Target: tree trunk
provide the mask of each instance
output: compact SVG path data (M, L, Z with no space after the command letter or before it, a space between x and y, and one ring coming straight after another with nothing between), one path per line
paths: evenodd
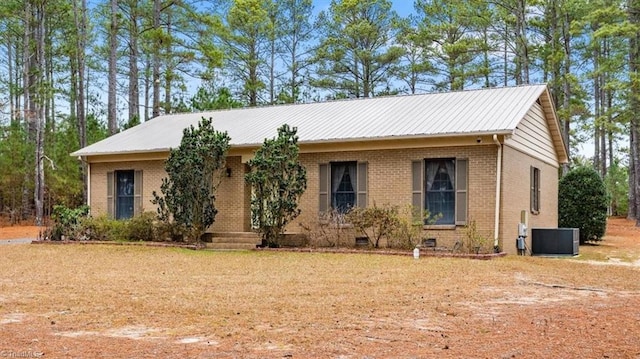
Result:
M78 32L76 36L76 60L78 68L77 79L77 85L76 108L78 135L80 149L87 146L87 131L85 101L85 55L87 31L87 23L86 14L87 10L86 0L81 0L80 10L78 8L77 1L73 0L74 21ZM87 192L88 188L87 179L87 167L85 163L81 161L81 171L83 186L83 203L87 203L88 196Z
M108 72L108 111L107 115L108 121L108 131L109 135L114 135L118 131L117 114L117 62L117 56L118 42L117 38L118 28L118 0L110 0L111 12L111 20L109 30L109 49Z
M166 54L165 55L165 95L164 112L167 114L172 113L172 82L173 78L172 61L173 61L172 44L173 41L169 41L165 47ZM167 36L170 40L172 37L172 11L167 11L166 18Z
M39 69L45 69L45 30L44 3L39 3L36 8L36 20L37 26L34 32L36 48L35 55L35 67L31 70L38 74L34 82L35 88L35 101L32 101L32 107L35 115L36 129L35 178L34 194L36 214L35 215L35 226L43 226L44 210L45 177L43 164L44 158L44 132L45 134L43 105L45 98L43 84L43 76Z
M152 117L154 118L160 115L160 57L161 39L159 35L160 27L160 15L161 9L160 0L153 0L153 27L154 31L153 46L153 67L152 71L153 91L153 100Z
M629 207L633 206L635 210L630 210L629 216L635 216L636 222L636 226L640 226L640 201L638 197L640 194L640 97L640 34L636 31L630 36L629 47L629 64L630 80L629 110L631 115L630 126L631 153L630 164L630 168L634 172L630 176L630 190ZM628 0L627 9L630 23L636 26L640 26L640 2L637 0Z
M138 16L137 1L131 2L129 25L129 77L128 102L129 123L136 123L140 120L139 109L139 77L138 64L139 56L138 39L139 35L138 24Z
M28 141L34 141L33 130L33 115L30 111L31 95L31 74L32 64L31 43L32 11L30 1L25 1L24 16L23 51L23 118L24 118ZM28 184L30 181L30 171L26 170L31 167L28 157L25 157L25 165L24 178L22 186L22 196L21 203L22 207L21 216L21 220L26 220L31 214L30 198Z
M637 132L637 126L632 123L630 127L630 147L629 170L629 177L628 184L629 188L628 195L628 209L627 218L631 220L636 220L637 216L638 203L637 202L636 188L635 167L636 162L634 159L638 158L638 154L636 152L637 145L636 144L635 135Z
M567 152L569 158L571 158L570 133L570 128L572 113L571 102L572 92L570 80L569 76L571 75L571 37L570 28L571 22L568 13L565 13L563 17L562 30L564 58L564 65L562 77L563 89L563 107L565 111L565 117L563 125L563 140L564 140ZM563 175L569 172L569 163L563 164Z
M7 63L8 69L9 91L9 95L10 117L10 122L13 126L16 120L16 105L14 96L15 94L14 84L13 63L13 41L12 43L13 36L8 35L7 38Z

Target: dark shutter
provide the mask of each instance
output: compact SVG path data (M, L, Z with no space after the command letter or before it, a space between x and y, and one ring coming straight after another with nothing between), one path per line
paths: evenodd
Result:
M456 167L455 180L456 184L455 222L456 225L467 225L468 198L468 192L467 188L468 176L468 159L457 159L455 169Z
M142 187L143 183L142 170L136 170L134 173L134 216L141 214L143 210L142 201L142 192L143 194Z
M319 167L319 211L321 215L328 212L329 206L329 197L330 199L329 190L330 183L329 179L330 177L329 164L320 164Z
M358 162L357 167L357 182L356 186L357 196L356 203L357 207L367 207L367 203L368 197L367 199L368 176L368 162Z
M537 189L536 196L536 207L537 213L539 213L541 209L541 188L540 169L536 168L535 174L536 184L536 191Z
M114 212L115 207L114 188L115 184L114 177L114 172L107 172L107 214L109 218L115 218L115 210Z
M535 214L539 213L540 205L539 200L540 202L540 174L539 170L535 167L531 166L530 169L530 208L531 212Z
M421 215L424 210L424 196L423 192L424 188L424 160L417 160L412 162L412 204L413 210L416 214Z

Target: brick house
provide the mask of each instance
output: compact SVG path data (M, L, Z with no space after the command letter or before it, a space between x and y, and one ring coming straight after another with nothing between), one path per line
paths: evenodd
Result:
M307 170L308 187L299 204L303 214L286 229L291 233L299 230L298 224L318 221L319 213L331 209L344 210L350 206L391 205L414 205L442 215L436 223L425 227L438 241L438 245L450 246L461 237L466 224L473 220L484 235L499 242L505 252L516 253L517 226L523 209L528 213L529 227L557 227L558 168L569 160L550 93L544 84L442 93L215 111L200 113L163 115L72 153L88 163L88 201L93 215L108 214L117 218L127 218L143 211L153 211L152 192L159 190L169 149L179 146L183 128L197 124L202 117L213 118L215 129L229 132L232 146L227 159L227 171L219 187L217 205L219 211L211 232L250 232L250 190L244 180L248 161L264 139L276 136L278 127L285 123L298 128L301 159Z

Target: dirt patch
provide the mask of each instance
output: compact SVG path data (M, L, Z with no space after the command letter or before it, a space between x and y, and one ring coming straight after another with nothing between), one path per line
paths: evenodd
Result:
M608 258L631 258L640 254L638 231L623 220L612 220L606 240L601 245L580 247L581 258L545 258L509 256L489 261L425 257L415 261L412 257L357 254L270 252L216 252L134 246L33 245L3 246L0 267L0 352L55 358L101 357L180 358L304 358L423 357L538 358L543 357L640 358L640 267L619 265L595 266L590 261L610 262Z
M28 238L35 239L39 237L41 233L45 232L45 227L31 226L0 226L0 240L17 239Z

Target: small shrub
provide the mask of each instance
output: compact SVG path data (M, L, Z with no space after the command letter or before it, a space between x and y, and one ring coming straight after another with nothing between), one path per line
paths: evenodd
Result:
M87 216L90 208L87 205L72 209L62 205L56 205L53 207L52 218L54 223L50 231L45 236L52 240L62 240L63 236L67 239L73 240L80 239L82 230L80 224L81 220Z
M350 210L346 215L346 221L352 225L356 231L361 233L367 238L369 245L375 248L379 248L381 238L391 238L393 234L397 229L399 225L398 211L397 207L386 205L378 208L375 204L371 207L362 208L357 207Z
M134 217L129 220L126 226L127 238L133 241L153 241L157 239L156 213L151 212L145 212L140 215Z
M462 241L462 249L468 253L478 253L486 251L486 246L489 241L488 237L484 236L477 230L477 226L475 220L471 220L467 226L465 227L463 240Z
M320 220L310 225L301 223L300 225L309 240L309 245L313 247L342 247L351 245L354 237L352 228L346 225L345 215L335 210L323 214Z
M428 210L421 211L421 210L410 205L396 211L397 220L397 224L391 235L388 239L388 247L402 249L412 249L421 244L424 240L428 238L428 232L424 230L424 224L428 225L435 224L441 215L432 216Z
M128 221L116 220L103 215L103 216L84 218L81 223L83 236L88 240L111 241L109 240L119 241L128 240Z
M569 172L560 180L559 187L558 209L559 213L559 227L574 228L579 228L580 232L580 243L583 244L587 241L600 241L604 235L606 229L607 209L609 200L604 182L594 169L586 167L579 167Z
M187 239L191 237L185 235L186 230L184 226L180 224L173 221L163 221L161 220L156 223L155 227L156 233L156 240L160 241L184 242L186 237Z

